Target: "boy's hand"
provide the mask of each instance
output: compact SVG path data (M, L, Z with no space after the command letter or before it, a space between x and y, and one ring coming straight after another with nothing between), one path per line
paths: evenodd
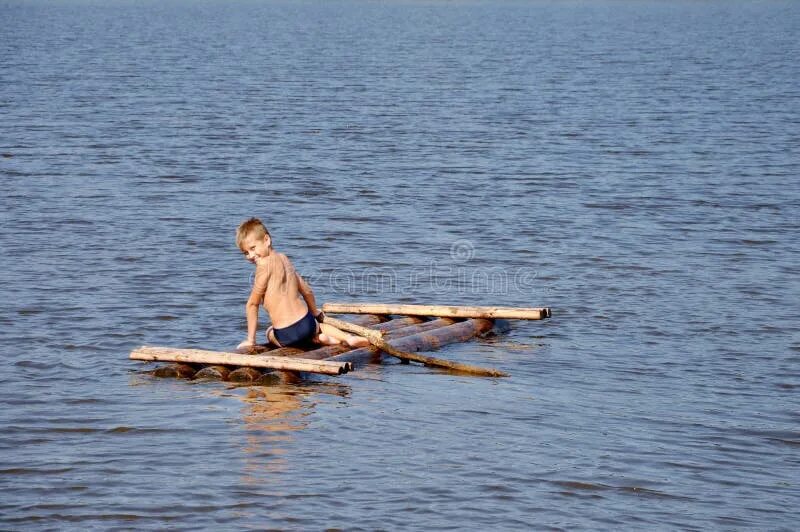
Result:
M318 323L323 323L325 316L324 312L321 309L314 317Z
M237 349L249 348L254 346L255 345L255 341L250 339L246 339L246 340L240 343L237 347Z

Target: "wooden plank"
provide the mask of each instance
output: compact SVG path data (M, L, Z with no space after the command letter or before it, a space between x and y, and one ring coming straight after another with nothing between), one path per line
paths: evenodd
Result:
M130 358L135 360L211 364L255 367L317 373L329 375L340 375L346 373L352 369L352 365L345 362L336 362L299 358L264 355L250 355L193 349L186 349L163 347L152 347L144 346L131 351Z
M378 341L382 341L384 333L385 332L372 329L345 321L337 319L331 316L325 318L325 322L340 330L355 334L364 338L366 338L372 342Z
M387 314L417 316L431 316L459 318L510 319L539 320L549 318L551 313L548 307L534 308L502 307L490 306L457 306L435 305L388 304L370 303L329 303L324 304L322 308L327 313L376 314Z

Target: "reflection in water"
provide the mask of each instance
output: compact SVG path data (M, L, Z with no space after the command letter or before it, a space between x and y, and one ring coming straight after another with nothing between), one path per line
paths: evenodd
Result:
M222 398L236 398L243 401L242 417L245 440L242 447L244 464L242 482L262 487L275 481L280 474L288 470L290 466L285 457L290 451L290 446L294 440L293 433L307 427L309 416L314 412L317 402L314 398L320 394L331 396L348 397L352 391L349 385L333 382L299 380L293 384L255 385L235 385L228 387L215 386L210 382L193 381L184 379L154 378L151 369L131 372L129 386L152 386L161 394L169 396L178 390L186 390L186 386L197 386L205 393Z
M245 426L245 434L244 457L245 461L243 481L248 484L257 484L262 485L279 473L286 471L289 466L285 457L289 446L293 440L292 433L303 429L308 425L307 417L313 412L316 402L311 400L315 394L322 393L347 397L350 392L349 386L330 383L313 383L304 386L290 385L262 386L243 388L244 394L239 396L245 403L242 416Z

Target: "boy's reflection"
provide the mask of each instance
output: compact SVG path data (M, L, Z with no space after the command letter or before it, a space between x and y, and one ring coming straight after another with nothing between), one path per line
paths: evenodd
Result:
M289 446L294 438L292 433L306 427L308 423L307 418L315 408L314 396L318 394L334 395L344 397L349 396L350 388L344 385L329 383L314 383L306 385L280 385L260 387L248 387L241 397L246 404L242 418L245 424L246 444L244 448L246 464L244 471L246 475L244 480L249 483L253 482L262 483L273 474L284 472L290 468L285 456Z

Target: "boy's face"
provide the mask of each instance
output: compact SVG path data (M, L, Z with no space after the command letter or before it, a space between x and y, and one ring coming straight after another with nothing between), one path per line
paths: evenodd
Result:
M267 257L270 253L270 248L271 240L269 235L265 235L261 238L254 235L248 235L242 242L241 250L246 259L255 265L259 260Z

